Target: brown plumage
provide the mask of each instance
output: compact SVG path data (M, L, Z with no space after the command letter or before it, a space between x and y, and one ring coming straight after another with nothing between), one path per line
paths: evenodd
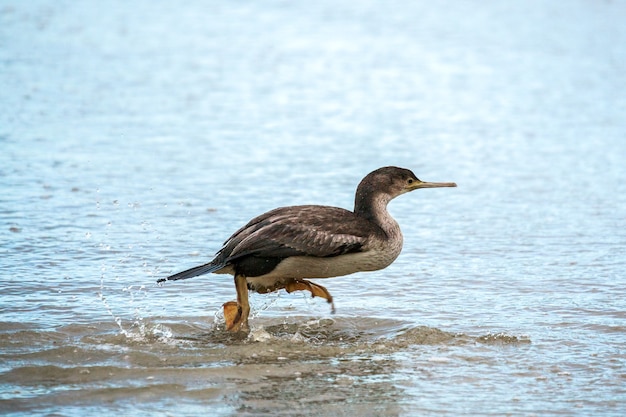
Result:
M386 267L396 259L402 248L402 235L398 224L389 214L386 208L389 201L401 194L420 188L455 187L455 183L432 183L420 181L410 170L396 167L384 167L370 173L361 182L356 191L354 211L335 207L312 205L282 207L272 210L253 219L237 231L228 239L212 261L159 280L158 282L185 279L212 272L234 274L238 300L224 304L224 311L228 330L248 330L248 289L263 293L284 289L288 291L307 290L314 296L324 297L332 305L332 296L325 288L303 278L325 278L346 275L356 272L378 270Z

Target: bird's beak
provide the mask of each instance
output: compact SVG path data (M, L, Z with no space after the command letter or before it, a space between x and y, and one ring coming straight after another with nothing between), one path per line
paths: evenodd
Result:
M451 187L457 187L456 183L452 182L426 182L419 180L417 180L412 183L409 187L411 191L416 189L425 188L430 188Z

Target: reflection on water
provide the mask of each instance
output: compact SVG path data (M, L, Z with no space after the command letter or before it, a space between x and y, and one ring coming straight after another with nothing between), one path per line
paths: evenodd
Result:
M103 9L88 2L3 1L0 5L0 409L2 413L56 415L340 415L389 416L438 415L540 415L621 416L626 408L626 222L626 152L624 106L626 47L625 2L556 1L494 2L451 0L444 2L323 1L188 2L116 1ZM388 269L322 281L335 298L335 316L323 301L295 293L252 294L251 336L224 333L221 305L236 295L231 277L210 275L158 288L156 279L209 260L228 236L251 218L279 205L322 204L351 208L357 183L370 171L387 165L409 167L423 180L458 182L455 190L421 190L394 200L389 207L405 236L402 255Z

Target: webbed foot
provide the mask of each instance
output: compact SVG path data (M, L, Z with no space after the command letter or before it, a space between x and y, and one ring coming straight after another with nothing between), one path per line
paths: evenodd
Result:
M296 291L309 291L312 295L312 297L320 297L326 300L331 306L331 313L334 314L335 313L335 309L332 296L326 288L320 285L307 280L295 280L289 282L285 284L284 289L289 293Z
M243 331L248 332L249 328L247 317L244 319L243 315L242 306L235 301L230 301L223 304L223 308L226 330L233 332Z
M224 316L227 330L232 332L236 332L240 331L249 332L248 318L250 310L248 298L248 290L246 277L237 275L239 276L235 276L235 283L237 294L237 301L230 301L224 304L223 305Z

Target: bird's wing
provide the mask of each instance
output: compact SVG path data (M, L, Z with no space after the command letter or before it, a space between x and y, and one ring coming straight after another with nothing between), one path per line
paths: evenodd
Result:
M369 236L383 232L377 226L347 210L334 207L318 206L293 206L273 210L255 218L236 232L227 240L215 259L221 258L225 264L244 256L252 255L262 257L278 257L299 256L331 257L347 253L361 251Z

